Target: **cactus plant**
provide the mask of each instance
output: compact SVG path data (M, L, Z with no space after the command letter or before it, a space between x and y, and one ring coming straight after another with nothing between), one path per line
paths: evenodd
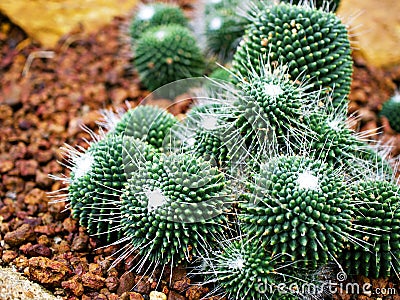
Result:
M187 115L183 122L178 124L179 125L172 129L173 135L177 138L176 143L176 148L180 151L188 152L197 157L202 157L213 164L219 167L226 167L231 158L232 150L239 148L240 142L235 137L235 129L230 127L233 122L228 122L228 118L231 117L228 106L221 103L209 103L203 105L195 106Z
M392 129L393 129L398 132L400 132L400 93L397 93L384 103L381 110L380 115L385 117L387 118Z
M386 278L393 275L397 275L400 270L400 245L398 242L400 238L400 199L399 188L395 183L388 181L383 181L378 179L361 182L354 187L353 195L355 206L355 218L353 223L352 238L352 243L348 243L348 249L342 253L342 263L344 268L348 274L361 275L376 278Z
M334 12L338 9L340 2L340 0L280 0L281 3L288 3L294 5L310 5L312 8L317 9L330 10L328 11Z
M91 143L88 150L75 157L69 180L68 193L68 198L73 216L79 220L80 225L87 227L89 234L96 235L108 241L115 241L120 236L116 231L120 220L119 201L120 193L129 176L126 171L135 172L137 166L152 158L156 152L153 147L136 139L119 136L110 135L97 142ZM123 150L129 153L130 161L124 160L127 155L123 155Z
M365 174L366 169L374 173L384 171L383 176L391 177L393 172L389 164L379 153L379 148L375 149L367 143L367 139L360 133L356 133L351 129L347 121L346 113L338 111L330 113L328 108L318 113L312 113L305 116L305 121L312 133L299 140L293 140L292 142L297 145L300 150L304 147L300 144L308 144L308 150L312 152L315 157L319 157L336 168L341 168L347 175L349 179L357 180Z
M265 144L274 143L277 141L284 142L288 134L308 131L303 119L304 114L311 112L316 106L317 101L314 95L305 92L307 86L305 85L294 83L288 79L284 67L274 68L268 65L262 68L259 75L257 72L249 73L246 79L242 79L237 85L237 94L233 103L233 108L235 116L237 117L236 126L243 135L247 142L249 149L258 148L263 148Z
M223 235L226 218L221 214L225 209L229 199L224 176L215 168L205 161L187 154L172 154L168 156L154 157L153 161L148 162L145 167L131 177L121 197L122 230L134 249L139 250L143 257L151 262L163 264L169 263L175 265L182 261L189 260L190 255L204 252L206 248L215 245L217 235Z
M139 39L134 47L135 55L135 59L134 63L144 86L150 90L155 90L164 85L180 79L201 76L205 67L204 58L199 48L193 35L188 29L178 25L173 24L171 25L163 25L151 28L144 33Z
M172 114L158 107L147 105L139 105L123 114L118 121L111 121L115 124L107 124L103 126L110 128L110 134L116 134L118 135L123 134L124 136L133 137L145 141L157 149L161 150L166 142L165 139L170 133L171 129L178 121Z
M245 18L238 15L237 11L240 1L236 0L223 0L219 1L210 1L206 2L205 13L205 34L208 51L212 54L217 56L220 61L223 62L230 60L238 44L245 32L245 26L249 22Z
M278 280L277 262L260 244L258 240L238 240L223 245L219 251L214 251L204 260L202 273L207 274L208 280L217 284L218 288L218 295L223 294L228 300L239 299L276 299L271 298L274 292L273 286L280 282Z
M351 81L352 69L352 64L350 44L346 27L334 14L318 10L314 10L306 6L294 6L286 4L281 4L263 9L259 9L253 18L251 24L247 27L246 35L234 56L232 63L232 72L246 77L249 71L249 63L253 65L256 71L261 72L260 59L266 62L276 62L288 66L289 74L292 81L307 79L311 85L309 90L318 91L322 89L331 96L331 100L335 106L346 106Z
M352 212L349 195L343 177L327 164L311 158L296 156L282 156L271 160L261 166L259 173L255 175L255 181L249 184L249 192L245 194L246 202L240 204L241 212L239 218L243 225L242 229L244 233L261 238L274 254L285 254L300 265L315 268L322 264L326 264L331 257L335 258L340 254L350 229Z
M132 42L135 42L147 29L161 25L177 24L185 27L188 25L188 21L183 12L179 7L171 3L150 3L148 4L143 4L139 5L138 9L135 14L130 24L130 28L129 29Z

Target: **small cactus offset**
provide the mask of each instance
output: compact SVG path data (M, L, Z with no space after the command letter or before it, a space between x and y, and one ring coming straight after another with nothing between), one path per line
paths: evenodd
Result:
M68 199L72 212L72 216L79 220L80 225L87 227L89 233L99 236L109 242L114 241L120 237L119 232L116 232L120 221L119 200L120 194L127 181L126 171L134 172L139 165L152 158L156 151L153 147L133 138L125 138L121 136L110 135L97 142L92 143L87 151L75 157L69 182L68 193ZM128 151L130 158L129 163L125 158L123 151Z
M383 104L382 109L380 113L380 115L387 118L392 129L400 133L400 93L398 93L392 97L387 101Z
M397 275L400 270L400 193L399 186L389 181L373 180L369 180L364 182L360 182L354 189L353 194L355 209L355 219L353 223L352 238L348 245L348 249L344 251L341 256L341 263L348 274L359 275L376 278L384 278Z
M148 4L143 4L139 5L138 9L135 14L131 22L129 29L133 44L147 29L161 25L177 24L185 27L188 25L188 21L183 12L179 7L173 4L167 3L152 3Z
M193 77L202 76L205 68L205 63L203 55L192 33L186 28L179 25L163 25L151 28L142 35L134 47L135 57L134 63L142 83L147 88L153 91L162 86L177 80Z
M276 62L288 66L288 70L291 80L307 80L310 85L310 91L317 91L322 90L331 95L334 106L347 106L347 97L350 91L352 68L351 48L346 27L335 14L300 6L294 6L286 4L281 4L272 7L258 10L247 29L246 34L235 55L232 64L232 72L246 77L249 72L249 63L253 65L256 71L261 71L260 59L266 62Z
M338 9L340 2L340 0L280 0L281 3L286 3L294 5L308 5L315 9L319 9L328 10L332 12L334 12Z
M162 155L146 163L146 167L131 176L121 198L122 229L125 236L134 248L140 251L144 258L154 263L176 265L180 262L190 260L190 256L202 253L215 244L218 236L223 235L227 220L223 213L229 202L229 197L227 187L223 174L204 160L185 154L172 155L168 156Z
M173 115L161 108L153 106L141 105L129 110L121 116L120 120L116 121L110 126L108 126L111 134L122 135L142 140L159 150L162 150L162 148L165 144L171 129L178 121Z
M298 264L313 268L326 264L331 258L336 259L341 252L350 230L352 210L350 203L350 197L343 178L332 167L318 160L297 156L282 157L271 160L261 166L259 173L254 176L254 182L249 184L249 192L244 195L246 202L240 203L241 213L239 217L242 223L242 229L244 233L261 238L264 244L272 251L273 255L284 254L283 258L294 261L298 261Z

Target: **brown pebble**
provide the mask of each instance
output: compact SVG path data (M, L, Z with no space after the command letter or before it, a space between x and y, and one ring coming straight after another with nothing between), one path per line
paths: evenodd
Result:
M135 277L133 273L131 272L126 272L121 276L118 289L117 292L118 295L120 295L131 290L133 287L135 283Z
M108 295L108 300L119 300L120 299L118 295L111 293L113 294Z
M70 218L66 218L63 222L63 228L67 231L71 233L76 231L78 227L77 221L76 220L69 217Z
M168 294L168 298L166 299L171 300L183 300L187 299L183 296L174 291L170 291Z
M3 250L2 258L3 262L8 263L9 263L15 259L18 255L19 254L15 251L9 250L5 250L4 252Z
M78 281L79 277L77 276L73 276L72 278L67 281L63 281L61 284L62 288L63 288L70 291L73 295L78 296L82 296L84 292L84 288L82 284Z
M27 251L27 255L32 256L32 257L39 256L50 257L52 253L51 249L41 244L34 244L36 245L32 245Z
M75 237L73 241L71 246L71 250L79 252L83 252L83 251L87 250L88 243L89 241L89 237L86 235L82 233Z
M29 259L29 269L30 279L34 281L42 284L46 286L58 286L62 281L70 272L69 268L63 263L58 261L51 260L47 258L43 257L34 257Z
M144 300L143 296L140 294L136 292L126 292L124 293L120 296L120 300Z
M46 192L37 188L36 188L32 190L25 196L24 201L24 203L30 205L35 205L39 204L43 202L47 202L47 197Z
M27 224L23 224L14 231L8 232L4 237L4 241L11 246L17 247L18 246L22 244L27 242L34 241L36 236L31 226Z
M105 278L102 277L98 275L94 274L90 272L86 272L88 273L83 274L82 278L82 282L83 286L90 288L94 290L98 290L104 286L105 282Z
M5 173L13 169L14 168L14 164L13 161L7 160L0 160L0 173Z
M190 300L196 300L201 299L202 296L208 292L208 288L200 286L191 286L186 292L186 297Z
M37 168L38 170L38 162L35 160L21 160L17 162L16 165L19 169L21 176L25 177L30 176L34 176L36 173Z
M190 279L186 277L185 277L180 280L175 281L173 284L172 288L178 291L179 292L185 292L183 291L187 290L190 285Z
M105 282L107 288L112 292L116 291L119 285L119 281L117 277L113 276L110 276L109 278L108 276Z

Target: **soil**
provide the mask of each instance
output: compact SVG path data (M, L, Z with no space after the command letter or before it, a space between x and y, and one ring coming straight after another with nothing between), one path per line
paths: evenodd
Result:
M142 87L133 69L129 41L125 34L127 19L117 18L110 24L89 35L84 35L78 31L63 37L55 49L44 49L33 42L4 16L0 16L0 204L0 266L11 266L31 280L40 284L64 299L149 299L150 291L156 290L165 294L169 300L199 299L208 293L208 288L192 284L183 267L175 269L170 283L167 271L161 279L157 271L151 278L128 272L134 261L132 257L110 269L117 246L102 247L100 241L88 235L70 215L64 202L52 204L48 193L62 188L62 182L49 179L48 174L68 174L68 170L59 163L63 158L60 148L66 143L75 146L87 147L86 139L90 141L90 135L81 129L82 125L96 131L100 108L135 106L148 94ZM393 142L392 156L400 154L400 135L391 130L388 122L377 117L382 103L388 99L400 85L400 66L385 70L369 66L359 54L354 54L354 78L350 99L349 114L358 115L357 128L362 131L383 131L375 137L383 142ZM335 299L400 299L400 296L364 295L353 296L336 294ZM382 287L398 287L398 283L387 280L375 280L371 284ZM188 105L175 105L170 108L174 114L184 113ZM366 277L357 279L363 282L370 281Z

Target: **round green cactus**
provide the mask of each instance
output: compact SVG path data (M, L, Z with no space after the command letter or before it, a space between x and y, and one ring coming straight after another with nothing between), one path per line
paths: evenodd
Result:
M115 232L120 222L119 200L120 194L130 175L136 171L138 165L142 164L147 160L151 160L156 151L152 146L135 139L126 137L110 135L99 141L91 144L89 149L80 155L75 157L69 180L68 193L68 198L72 212L72 216L79 220L80 225L87 227L89 234L97 235L109 242L114 241L120 236L120 232ZM124 150L129 153L129 161L125 159L128 155L124 155Z
M301 80L310 83L309 91L318 91L322 89L332 97L326 99L332 101L335 106L346 106L351 83L352 67L351 49L346 26L342 24L339 18L332 13L328 13L321 10L314 10L308 7L296 6L281 4L262 10L260 9L247 28L246 35L234 56L232 64L232 71L236 74L246 77L250 69L249 62L256 71L261 71L262 67L260 59L264 62L276 62L288 66L290 76L292 81Z
M233 104L234 109L234 113L237 117L236 126L243 135L248 145L249 149L263 147L263 145L278 141L284 142L288 134L294 134L300 132L304 132L308 130L303 121L304 113L311 111L316 104L313 96L304 92L305 86L294 83L288 79L282 68L271 70L271 67L262 68L261 74L253 73L248 73L248 80L243 80L237 84L238 91Z
M241 212L239 218L243 225L243 232L261 238L274 255L279 254L286 254L283 258L290 258L298 264L313 268L327 263L331 256L337 257L342 250L351 226L351 217L352 213L349 194L342 176L330 166L320 161L298 156L283 156L271 160L260 167L260 172L254 176L254 182L249 184L249 192L245 194L246 202L240 204Z
M235 0L223 0L219 1L210 1L206 2L205 33L208 51L212 54L217 56L222 62L230 60L238 44L245 32L245 27L249 21L243 17L239 16L236 10L241 1Z
M144 86L153 91L162 86L177 80L193 77L202 76L205 66L204 58L193 35L188 29L178 25L161 25L147 30L140 38L137 42L134 48L135 52L135 58L134 63Z
M168 3L152 3L148 4L143 4L139 5L138 9L133 18L130 25L129 31L134 43L147 29L158 26L162 25L177 24L185 27L188 25L188 21L183 12L178 6Z
M305 121L312 133L301 140L293 140L292 143L300 143L307 144L308 150L312 153L314 157L319 157L336 168L340 168L351 178L357 180L368 172L375 174L384 171L382 175L390 178L393 173L389 163L362 138L362 135L356 133L350 129L346 119L345 112L329 114L319 113L312 113L304 117ZM297 145L300 150L304 147Z
M163 264L169 263L175 265L184 260L189 260L189 256L204 252L203 250L215 244L217 235L223 235L226 218L223 214L229 199L225 180L223 174L204 160L185 154L172 155L156 157L143 168L129 179L121 198L122 230L133 247L141 252L143 258L147 259L151 262Z
M161 108L153 106L140 105L132 109L128 110L114 126L109 133L114 134L123 134L124 136L133 137L145 141L157 149L162 150L166 138L170 133L171 129L178 121L173 115Z
M269 253L261 247L259 242L254 240L238 240L222 246L220 251L212 252L205 260L203 266L203 272L208 275L208 280L213 282L215 281L217 285L223 291L218 290L219 293L225 293L224 297L230 300L237 299L271 299L274 284L278 284L278 276L276 271L277 263L275 259L271 257Z
M392 97L387 101L383 104L382 109L380 113L380 115L385 117L387 118L392 129L398 132L400 132L400 92Z
M400 236L400 200L399 187L394 183L388 181L374 180L361 182L354 188L353 195L355 206L355 217L353 222L353 226L351 243L348 243L348 249L344 251L341 256L342 260L341 263L348 274L361 275L376 278L384 278L397 275L400 270L400 246L399 242Z
M288 3L294 5L309 5L313 8L315 9L319 9L328 10L334 12L338 9L340 2L340 0L282 0L279 2Z
M308 299L307 291L304 291L301 287L305 284L311 284L318 288L321 282L320 278L316 279L314 274L309 274L300 271L295 267L288 267L280 262L280 256L271 256L267 249L262 246L259 239L250 239L244 236L244 238L225 241L220 241L220 246L218 250L212 252L203 259L199 274L205 274L206 283L213 282L216 286L215 292L229 300L244 299L251 299L260 300L265 299L278 300L285 300ZM315 298L319 298L318 290L310 297Z

